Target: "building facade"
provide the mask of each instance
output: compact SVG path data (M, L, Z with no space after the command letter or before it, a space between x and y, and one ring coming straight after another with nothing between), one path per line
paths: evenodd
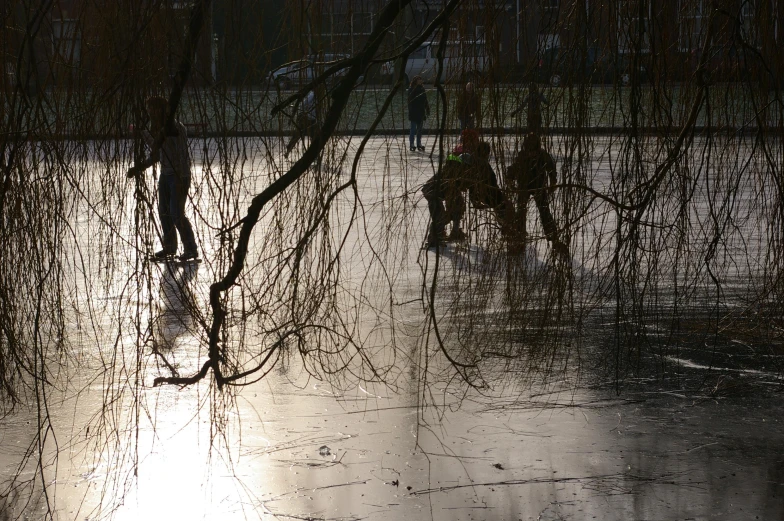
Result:
M750 80L777 85L784 79L782 21L784 0L464 0L449 21L449 40L482 42L489 58L489 76L499 81L547 80L546 61L555 55L572 65L588 58L625 67L642 81L684 81L692 78L704 50L708 51L708 76L714 80ZM19 79L26 86L67 84L93 87L107 80L107 70L127 75L129 82L167 84L180 64L193 0L55 0L43 14L39 6L13 0L0 0L3 28L0 40L3 89L13 88ZM272 68L288 61L321 54L353 54L365 43L386 0L214 0L199 42L191 82L200 85L221 81L231 84L262 82ZM434 20L442 3L415 0L398 20L383 42L381 58L393 58L409 40Z
M170 83L182 60L189 19L193 0L185 1L178 0L118 2L109 0L53 0L52 5L23 3L12 0L0 0L3 29L0 41L5 89L14 88L17 83L29 90L60 86L92 88L117 80L117 75L122 75L129 83L140 82L162 86ZM214 81L216 63L212 36L209 30L201 33L190 80L195 84L205 84ZM211 13L207 13L207 28L212 26Z

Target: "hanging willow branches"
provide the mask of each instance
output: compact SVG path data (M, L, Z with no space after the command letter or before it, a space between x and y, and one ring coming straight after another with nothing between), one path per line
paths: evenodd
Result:
M510 42L518 53L516 70L502 70L500 17L512 4L478 5L454 0L438 8L414 2L391 2L373 14L371 5L320 6L287 4L281 20L306 31L301 39L285 40L286 31L260 34L249 48L253 53L237 71L221 62L222 82L204 83L210 67L196 66L218 10L225 24L244 13L241 5L196 2L186 6L155 2L101 9L48 2L5 9L6 27L19 27L19 36L7 34L4 40L7 71L4 87L3 192L5 259L29 252L37 269L6 273L2 381L6 404L18 401L22 374L46 382L47 344L67 352L66 303L75 287L94 295L102 290L79 279L77 262L95 264L96 251L71 257L69 247L81 248L77 215L84 211L101 242L97 259L109 287L119 250L144 274L143 256L156 240L154 188L142 178L134 194L134 209L125 214L127 187L116 170L145 151L137 129L144 127L143 101L154 92L169 98L169 116L190 123L192 149L201 151L202 181L211 209L197 207L204 232L219 242L209 253L216 281L210 286L208 306L191 310L205 327L206 358L193 376L159 375L154 383L191 384L211 374L217 385L237 384L267 370L293 342L302 346L314 334L320 344L354 345L374 375L378 373L344 323L326 325L323 318L338 314L326 288L300 287L314 268L332 291L339 287L346 240L367 215L359 188L367 144L380 139L379 153L394 154L397 140L386 128L406 128L404 94L409 78L405 67L427 42L441 42L432 58L446 78L459 60L448 51L455 34L466 34L465 12L481 15L488 62L481 79L484 138L491 141L501 188L509 189L505 174L524 131L521 107L531 79L565 84L546 88L546 145L560 166L556 194L559 226L571 238L572 266L560 266L546 276L566 276L570 289L545 305L568 308L573 320L614 292L617 352L628 341L623 324L648 322L650 300L685 284L691 296L702 279L722 295L729 265L716 266L720 247L728 248L741 210L763 248L733 252L731 265L760 254L751 302L776 296L778 221L780 192L780 143L771 128L781 121L778 90L764 91L757 81L776 68L745 32L748 5L681 6L683 25L676 38L654 23L660 4L637 2L635 10L613 5L608 13L619 21L615 51L590 30L601 18L600 7L522 5L518 20L539 16L540 34L570 36L556 43L539 38L531 67L519 58L524 39ZM345 57L329 62L292 92L279 92L267 75L284 42L293 58L299 50L330 50L314 24L324 12L334 26L347 9L372 17L372 30ZM291 298L310 300L313 306L304 317L292 301L250 364L229 345L248 346L228 310L256 294L277 294L281 303ZM312 89L319 94L320 129L298 160L286 166L277 150L277 134L288 130L293 107ZM432 87L437 140L430 169L439 171L454 139L454 101L461 87L450 77ZM482 273L469 273L471 291L483 294L477 314L499 294L511 299L521 259L487 254L483 261L505 265L506 280L484 280ZM699 57L691 73L667 66L668 46L683 45L690 9L699 9L700 28L691 27ZM708 78L710 62L724 51L718 34L725 35L736 69L754 65L763 74L724 84ZM502 243L487 214L471 213L482 248ZM252 244L259 239L272 260L261 287L243 277L259 268ZM418 208L416 183L403 186L403 212L389 230L407 228L407 215ZM425 312L436 317L444 262L437 256ZM579 261L603 289L591 297L569 271ZM510 318L482 326L494 330L531 304L530 293L506 301ZM573 73L608 61L619 67L625 73L611 78ZM352 208L339 237L330 237L336 206L349 202ZM476 353L459 362L440 339L439 348L455 369L476 366ZM84 69L89 41L107 42L92 55L103 65ZM527 291L553 286L549 278L523 281ZM395 64L391 90L378 71L383 64ZM97 20L123 20L123 30L110 33ZM283 239L293 221L303 225L290 246ZM355 153L345 133L365 134ZM268 313L271 303L254 302L251 315ZM766 195L757 205L749 206L748 191ZM75 316L94 313L73 302ZM474 294L454 306L478 304ZM269 243L270 225L283 234ZM351 160L350 175L342 179L344 161ZM711 307L721 318L721 298ZM39 44L53 37L53 51ZM759 12L779 6L755 5Z
M776 2L586 2L358 1L253 3L241 1L25 2L3 7L0 190L0 400L7 412L22 404L37 404L39 455L52 434L46 396L67 391L75 369L104 380L106 409L95 429L107 433L143 410L137 399L147 386L211 383L217 403L229 387L249 385L296 358L310 375L341 387L374 380L392 385L402 366L415 360L423 380L436 374L482 388L494 385L499 365L510 375L552 375L590 353L621 384L627 376L663 365L688 337L710 353L730 335L759 343L763 353L781 350L783 212L781 54L770 22L783 8ZM468 244L421 250L429 225L422 183L441 172L459 138L456 100L470 79L481 97L480 137L491 146L490 162L505 198L519 197L507 174L526 133L532 82L542 91L542 142L555 161L558 177L549 203L569 258L553 253L533 203L528 207L528 239L521 252L491 209L465 202ZM149 124L144 102L153 94L167 98L169 124L176 118L188 127L194 185L185 209L193 217L204 263L183 273L146 261L160 241L154 167L129 182L124 174L149 152L141 135ZM407 93L414 64L427 61L435 74L424 82L430 106L424 154L409 151ZM298 128L297 114L311 90L316 100L319 129L286 159L283 145ZM135 399L132 414L119 406L128 395ZM166 136L160 134L151 147L159 150Z

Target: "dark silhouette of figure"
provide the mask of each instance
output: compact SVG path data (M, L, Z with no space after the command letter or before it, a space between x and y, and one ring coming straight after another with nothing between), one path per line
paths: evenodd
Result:
M143 160L128 171L128 177L134 177L157 162L161 163L161 174L158 181L158 208L162 231L162 249L154 254L154 257L162 259L175 255L178 248L178 233L183 245L184 251L179 257L181 261L198 258L198 250L192 226L185 214L185 205L191 182L190 157L185 126L176 119L164 132L165 138L159 149L154 149L153 143L163 130L167 119L168 101L164 98L155 96L147 99L146 106L150 120L150 131L143 131L144 139L152 150L149 158Z
M412 80L408 95L408 107L410 126L409 142L411 151L419 150L424 152L425 148L422 144L422 134L424 121L429 115L429 104L427 98L426 92L423 86L423 82L421 76L415 76ZM416 138L416 149L415 146L415 136Z
M528 133L524 139L522 148L507 172L508 180L516 199L516 209L514 219L514 226L517 237L523 245L526 240L526 222L528 201L532 196L537 207L546 237L552 244L554 249L561 253L566 252L566 246L559 240L557 227L549 206L549 197L552 187L557 183L557 173L555 163L551 155L541 148L541 139L536 133Z
M468 82L465 86L465 89L458 95L457 106L457 116L460 122L461 128L461 132L466 129L474 129L478 127L481 122L481 100L472 83Z
M495 173L489 163L490 147L488 143L479 140L476 133L465 135L471 131L465 130L459 155L455 153L450 154L438 174L424 184L422 191L427 202L431 220L427 243L428 248L441 242L463 240L466 236L460 225L465 212L466 201L463 194L467 191L471 204L476 208L492 208L503 229L505 229L510 207L504 194L499 187ZM451 222L452 226L449 236L445 234L446 225Z
M298 142L306 136L313 140L317 135L319 131L319 113L317 105L315 92L311 89L301 102L298 108L294 124L293 134L286 146L285 158L289 155Z
M539 90L536 84L532 82L529 86L528 92L519 108L512 112L511 116L513 117L520 113L525 107L527 110L527 132L533 132L540 135L543 129L542 122L543 122L542 113L542 105L549 105L549 101Z

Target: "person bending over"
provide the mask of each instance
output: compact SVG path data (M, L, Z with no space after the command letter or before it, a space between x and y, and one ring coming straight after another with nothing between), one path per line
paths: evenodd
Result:
M459 155L454 153L450 154L438 174L426 182L421 190L428 203L428 208L431 219L427 242L428 248L445 241L461 240L467 237L460 224L465 212L466 201L463 194L467 192L472 206L479 208L490 208L494 210L499 221L505 230L509 207L506 197L499 187L496 176L489 162L490 148L489 144L483 141L473 142L464 135L462 151ZM445 234L446 225L451 222L452 226L449 236Z

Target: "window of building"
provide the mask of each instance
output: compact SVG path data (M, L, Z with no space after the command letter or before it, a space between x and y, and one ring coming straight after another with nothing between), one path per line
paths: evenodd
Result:
M77 20L73 19L55 19L52 23L52 35L53 53L58 60L75 66L79 65L81 56L81 35L78 28Z
M373 18L372 13L366 12L352 13L353 21L353 26L352 30L354 35L368 35L372 32L373 24Z
M746 44L756 48L761 48L760 21L760 17L758 11L758 1L754 0L743 0L741 5L740 20L740 26L741 36Z
M638 52L650 52L650 34L651 6L649 0L623 0L618 2L617 22L618 34L618 51L621 53Z
M537 56L540 58L547 52L551 49L560 47L560 36L557 34L540 34L537 38Z
M542 20L542 27L552 27L556 25L558 21L558 17L560 6L560 0L541 0Z
M335 12L326 15L322 21L322 34L334 36L347 36L368 35L372 32L373 22L372 13L366 12Z
M707 30L706 22L707 21L705 1L701 0L679 0L679 50L683 52L695 51L701 49Z
M331 24L328 26L330 34L334 36L343 35L351 35L351 14L344 12L334 12L331 16Z

